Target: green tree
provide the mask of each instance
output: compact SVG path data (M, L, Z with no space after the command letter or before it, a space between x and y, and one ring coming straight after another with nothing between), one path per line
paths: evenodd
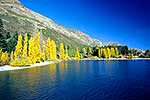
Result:
M49 61L50 59L51 57L52 59L51 52L52 52L51 47L51 42L49 36L46 44L46 57Z
M86 48L82 48L83 57L84 56L87 54Z
M145 53L145 57L150 58L150 50L146 50Z
M93 52L91 51L93 51L92 48L93 47L89 47L87 50L87 52L88 56L92 56Z
M8 39L7 45L7 49L8 53L11 53L11 51L15 51L15 47L17 44L18 37L18 33L14 33L10 38L11 39Z
M128 47L126 46L120 46L118 47L119 51L119 54L126 55L124 54L128 54Z
M68 60L68 49L66 45L65 48L65 60Z
M6 51L7 49L7 43L5 37L6 30L4 28L3 23L1 18L0 20L0 49L1 47L3 51Z

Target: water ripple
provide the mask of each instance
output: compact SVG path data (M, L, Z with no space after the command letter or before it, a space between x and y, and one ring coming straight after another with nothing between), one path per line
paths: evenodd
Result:
M47 66L21 70L15 71L0 72L0 100L150 100L150 95L149 97L150 89L150 82L149 78L150 74L150 61L138 61L113 61L109 62L101 61L74 61L64 62L59 64L55 64Z

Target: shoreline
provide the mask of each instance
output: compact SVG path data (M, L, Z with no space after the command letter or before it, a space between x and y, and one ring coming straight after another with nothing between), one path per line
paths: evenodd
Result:
M8 65L0 66L0 72L5 71L15 70L26 69L36 67L40 67L52 64L56 64L58 62L52 61L44 61L46 62L42 62L30 65L31 66L21 67L15 67ZM133 60L150 60L150 58L135 58L129 59L125 58L121 58L115 59L117 58L102 59L98 59L84 58L86 59L81 59L81 61L88 60L102 61L117 61L121 60L119 61ZM60 62L62 61L57 61Z
M30 65L31 66L21 67L15 67L8 65L0 66L0 73L2 71L6 71L15 70L24 69L36 67L47 66L45 65L55 64L57 62L51 61L44 61L46 62L42 62Z
M111 58L107 59L103 58L99 59L86 58L84 59L80 59L83 60L92 60L103 61L107 61L120 60L150 60L150 58L134 58L130 59L124 58Z

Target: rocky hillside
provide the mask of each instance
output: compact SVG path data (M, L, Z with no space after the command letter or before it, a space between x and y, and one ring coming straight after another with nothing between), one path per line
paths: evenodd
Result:
M105 43L104 46L124 46L116 42L107 42L109 43Z
M30 10L21 4L21 2L17 0L0 0L0 17L2 20L5 26L4 26L6 30L12 32L25 33L34 33L35 29L39 28L44 30L43 35L44 33L45 38L50 37L55 40L56 40L57 43L61 42L61 41L68 45L75 47L78 46L83 46L81 45L88 46L92 46L96 45L101 46L102 44L102 42L94 39L84 33L77 30L69 29L59 25L50 19L39 14Z

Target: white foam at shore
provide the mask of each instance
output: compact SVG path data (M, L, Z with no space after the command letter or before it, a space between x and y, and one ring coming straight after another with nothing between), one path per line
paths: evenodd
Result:
M35 64L30 65L32 66L22 67L13 67L9 65L5 65L1 67L0 66L0 71L4 71L15 70L23 69L35 67L43 66L51 64L54 64L56 62L52 61L46 61L44 62L37 63Z

